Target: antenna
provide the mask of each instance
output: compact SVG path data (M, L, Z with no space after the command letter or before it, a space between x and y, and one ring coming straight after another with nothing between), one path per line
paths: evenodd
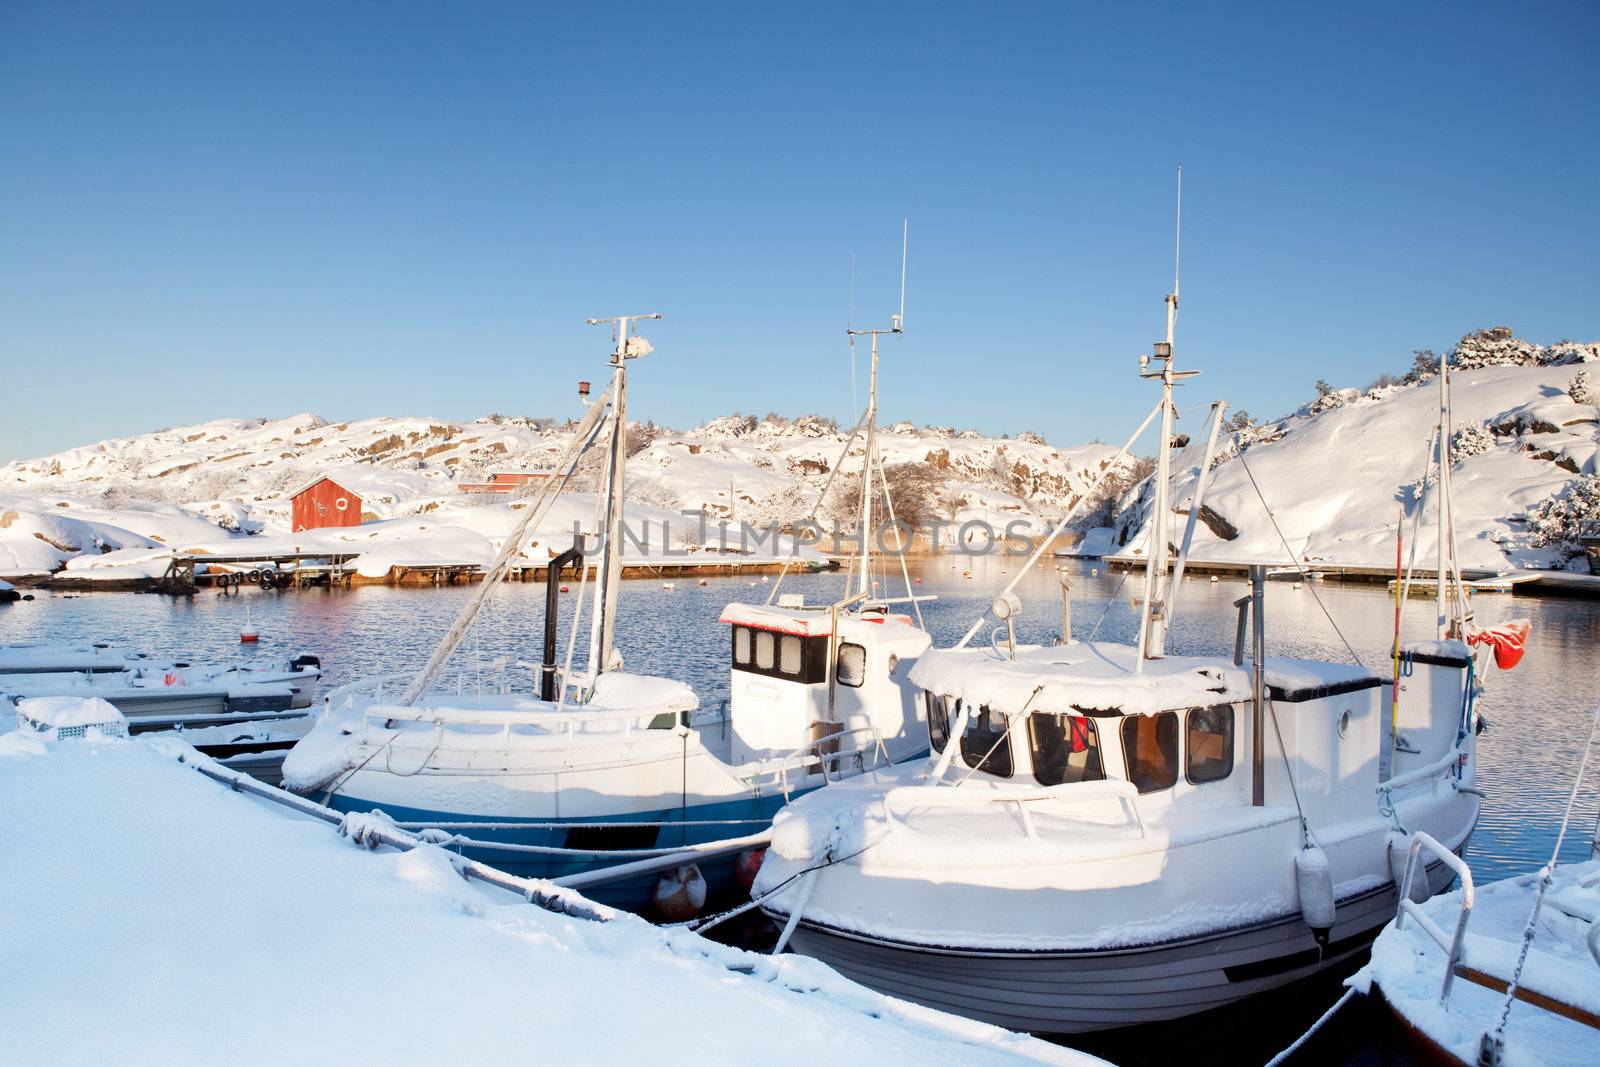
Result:
M902 261L899 314L893 317L893 332L903 332L905 313L906 277L907 271L908 233L908 218L903 218L902 257Z
M1174 281L1173 292L1175 301L1179 292L1179 281L1181 261L1181 205L1182 171L1181 164L1177 168L1177 174L1175 252Z
M853 311L856 264L856 254L852 251L850 259L849 292L847 314L847 333L850 355L852 400L850 412L854 416L859 407L857 389L857 372L854 348L855 344L855 333L853 325Z

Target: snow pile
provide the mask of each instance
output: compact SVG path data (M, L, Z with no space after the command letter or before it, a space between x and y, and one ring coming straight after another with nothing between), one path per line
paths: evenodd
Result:
M17 703L18 717L32 723L35 729L46 729L59 732L64 729L94 727L109 727L108 732L117 731L126 733L126 719L119 709L101 698L47 697L22 698Z
M1438 391L1433 384L1390 385L1312 414L1308 410L1257 428L1219 448L1196 531L1193 556L1196 561L1289 563L1292 557L1309 566L1394 566L1395 525L1400 507L1406 507L1408 547L1438 405ZM1464 339L1473 368L1452 374L1454 420L1458 430L1453 477L1456 532L1464 570L1492 572L1557 565L1577 554L1565 529L1547 530L1538 511L1543 502L1572 495L1579 480L1600 472L1600 410L1569 395L1572 370L1559 362L1592 357L1597 346L1555 346L1526 353L1505 339L1476 342ZM1116 553L1145 556L1154 483L1147 479L1132 497L1111 538ZM1195 442L1176 457L1173 487L1176 532L1184 529L1204 448ZM1416 542L1417 560L1432 562L1435 553L1434 492L1430 489L1427 513Z
M426 845L402 854L353 848L323 825L212 782L173 760L177 745L136 741L112 745L71 742L50 746L47 754L5 761L0 792L7 827L0 837L0 935L9 965L28 980L12 984L0 1005L8 1058L27 1063L214 1063L222 1055L257 1062L518 1062L533 1048L555 1063L698 1062L735 1048L769 1063L884 1062L969 1064L1035 1061L1088 1064L1100 1061L1040 1042L944 1016L866 991L810 959L760 957L724 948L685 931L660 931L628 915L603 924L553 915L512 895L461 880L445 851ZM708 1044L705 1020L715 1019L715 1039Z
M1465 1062L1477 1062L1480 1036L1497 1023L1504 995L1457 977L1447 1002L1439 1003L1446 954L1412 919L1400 930L1391 922L1374 943L1371 962L1348 981L1365 994L1375 988L1415 1027ZM1584 941L1593 923L1600 920L1600 860L1560 866L1543 905L1521 981L1522 988L1600 1015L1600 969ZM1528 874L1479 887L1467 929L1464 964L1504 980L1512 975L1537 888L1537 874ZM1600 1033L1581 1024L1523 1002L1512 1005L1505 1033L1506 1065L1534 1064L1561 1067L1600 1063ZM1453 933L1463 896L1459 891L1430 899L1423 907L1436 926Z

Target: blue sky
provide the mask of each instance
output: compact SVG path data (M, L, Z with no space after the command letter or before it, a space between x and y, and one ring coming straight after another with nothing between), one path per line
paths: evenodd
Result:
M884 350L884 415L1007 433L1034 428L1058 443L1122 438L1154 399L1135 362L1159 334L1172 267L1172 168L1184 165L1184 267L1179 362L1206 370L1182 402L1196 407L1217 396L1266 416L1306 400L1317 377L1355 386L1475 327L1505 322L1533 341L1599 337L1600 4L761 4L13 3L0 4L0 460L37 455L108 437L223 416L571 414L573 380L599 377L608 341L584 316L663 311L633 382L631 414L683 426L726 411L849 414L849 359L843 339L851 252L857 254L856 319L885 322L897 299L899 219L912 220L908 333Z

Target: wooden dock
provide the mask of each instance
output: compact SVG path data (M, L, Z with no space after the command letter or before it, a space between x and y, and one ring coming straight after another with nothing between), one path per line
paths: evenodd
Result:
M58 592L132 592L192 595L207 586L225 591L231 585L259 584L266 588L348 587L378 585L415 587L469 584L483 579L484 567L476 562L443 562L395 566L382 576L363 576L348 565L360 554L299 551L286 553L259 553L223 555L200 553L175 554L161 577L101 580L60 573L27 583ZM751 561L702 557L677 560L625 563L621 574L624 579L654 579L684 577L715 577L776 574L787 565L780 558ZM549 561L528 560L512 565L509 576L513 582L545 582ZM804 571L831 567L822 561L800 561L787 563L791 570ZM578 581L577 569L568 566L562 573L562 580Z

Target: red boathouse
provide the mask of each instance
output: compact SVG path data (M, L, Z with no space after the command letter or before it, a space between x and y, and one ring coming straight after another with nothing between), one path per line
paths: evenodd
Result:
M327 477L321 477L292 493L292 532L331 527L353 527L361 524L362 501L359 496Z

